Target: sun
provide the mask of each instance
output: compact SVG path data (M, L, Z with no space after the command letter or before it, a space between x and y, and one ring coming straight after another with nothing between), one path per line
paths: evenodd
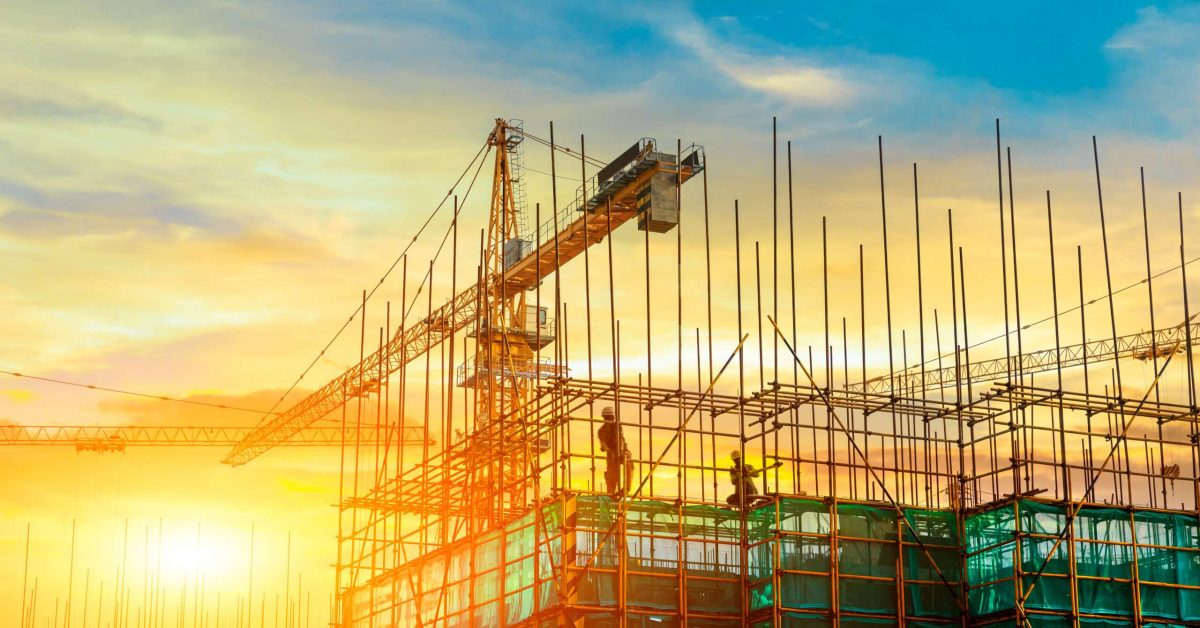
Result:
M206 534L164 533L161 550L161 565L163 575L180 579L204 576L209 579L231 576L236 570L235 566L244 563L245 556L239 554L231 538L216 531L211 531Z

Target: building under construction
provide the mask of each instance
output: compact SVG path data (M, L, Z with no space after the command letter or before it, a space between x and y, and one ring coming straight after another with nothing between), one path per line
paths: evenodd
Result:
M919 329L894 330L886 201L881 206L885 295L867 294L860 246L858 283L834 286L828 271L820 278L824 317L797 316L789 148L787 194L774 193L776 217L783 197L788 223L769 245L772 273L761 271L759 243L742 242L741 218L711 220L704 149L642 139L608 164L511 123L498 119L473 165L491 165L490 210L474 282L443 303L411 293L359 364L240 440L224 461L242 465L326 417L382 431L369 445L343 441L334 621L337 626L889 626L893 625L1200 626L1200 449L1192 353L1200 332L1188 307L1182 200L1179 208L1178 253L1166 270L1151 268L1148 226L1144 281L1113 287L1102 194L1098 197L1107 293L1084 295L1082 256L1057 251L1049 193L1040 224L1015 220L1010 159L1004 161L997 124L997 209L1005 330L972 327L967 273L950 212L922 222L913 166L917 288L936 283L950 295L935 307L918 291ZM621 320L590 301L571 311L587 318L586 335L568 334L558 272L566 265L591 264L607 303L613 302L613 233L631 221L645 234L644 256L646 320ZM1017 278L1025 248L1017 230L1047 236L1052 315L1033 321ZM522 179L523 153L536 145L548 151L554 188L546 215L528 202ZM737 330L722 338L712 323L714 266L735 272ZM445 436L404 460L400 417L423 414L426 427ZM1145 294L1146 329L1120 329L1114 309L1115 294ZM704 267L681 263L680 221L705 238ZM858 330L830 312L829 292L856 295ZM585 180L576 190L557 190L561 161ZM651 274L672 276L675 293L651 293ZM684 293L706 295L708 312L688 310L685 322ZM657 238L676 242L674 259L648 252ZM638 328L645 346L622 346L622 326ZM868 348L868 329L885 326L887 344ZM1089 338L1086 316L1096 312L1107 333ZM708 243L731 244L735 259L715 259ZM950 272L933 277L921 262L936 257ZM442 391L436 412L429 411L430 380ZM411 408L411 398L424 387L425 408ZM458 246L458 200L449 237ZM1077 272L1080 280L1059 286L1059 276ZM703 198L683 206L683 188ZM1180 316L1155 302L1182 303ZM880 141L880 194L885 197Z

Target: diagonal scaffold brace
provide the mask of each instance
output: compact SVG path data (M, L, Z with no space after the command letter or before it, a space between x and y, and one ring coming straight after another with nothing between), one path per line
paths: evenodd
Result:
M1150 394L1154 391L1171 360L1178 351L1182 343L1176 342L1132 413L1122 419L1122 430L1113 440L1113 444L1107 456L1089 480L1083 494L1086 495L1091 492L1113 459L1120 446L1124 443L1134 419L1147 401ZM1062 530L1057 535L1054 543L1046 554L1028 586L1018 600L1016 604L1021 624L1027 628L1033 628L1025 611L1025 605L1034 588L1068 533L1073 533L1074 523L1083 505L1083 499L1072 505Z
M871 477L880 487L883 494L895 512L897 517L912 534L922 552L938 576L943 585L949 590L960 610L965 613L967 609L965 602L959 595L956 587L947 579L918 533L909 520L868 459L838 415L832 402L825 391L817 385L811 374L775 321L773 317L768 314L767 319L791 355L823 402L839 430L843 432L854 451L860 458Z

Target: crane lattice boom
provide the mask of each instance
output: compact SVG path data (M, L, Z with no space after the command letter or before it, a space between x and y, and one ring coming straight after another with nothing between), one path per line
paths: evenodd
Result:
M1200 344L1200 323L1191 323L1190 335L1185 325L1116 337L1115 341L1111 338L999 358L924 370L914 366L892 376L884 375L848 385L847 390L886 394L930 390L1001 380L1020 373L1030 374L1055 370L1060 365L1065 368L1111 360L1129 358L1144 360L1157 356L1162 359L1173 350L1183 352L1189 339L1193 345Z
M242 426L125 426L12 425L0 427L0 446L60 446L73 445L77 451L123 451L126 446L231 446L243 440L254 428ZM370 426L341 428L320 426L301 429L284 445L291 446L333 446L357 442L363 445L396 443L395 430L380 429ZM407 446L424 444L424 428L404 426L399 444Z

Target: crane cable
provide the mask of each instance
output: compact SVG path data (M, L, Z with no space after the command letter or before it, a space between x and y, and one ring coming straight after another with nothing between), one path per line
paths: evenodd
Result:
M0 374L68 386L143 398L227 410L262 414L260 421L271 415L279 415L278 406L299 384L326 353L345 330L362 311L365 303L359 303L355 310L297 378L269 409L264 410L135 391L28 374L0 369ZM367 294L367 302L389 276L451 197L474 164L479 163L454 217L454 221L458 220L458 215L481 171L491 146L486 140L483 145L457 178L454 184L426 219L413 237ZM427 271L412 300L403 313L405 319L414 306L431 274ZM438 259L453 228L453 220L451 226L444 235L432 260ZM513 127L521 135L549 147L549 142L523 130ZM557 143L553 148L576 158L582 157L579 153ZM586 161L597 166L607 165L595 158L587 157ZM486 157L482 162L480 156Z
M481 160L457 207L453 218L442 238L430 262L436 262L443 251L446 243L454 230L458 216L470 195L486 160L486 153L485 158ZM402 312L402 321L407 319L408 315L416 305L419 298L427 283L431 281L432 271L427 270L410 303ZM488 147L488 154L490 154L490 147Z
M262 409L255 409L216 403L206 402L163 395L152 394L108 387L34 375L12 371L0 370L0 374L16 377L69 386L157 400L236 411L258 413L264 413ZM266 411L266 414L273 414L273 411Z
M362 308L361 302L358 307L315 358L281 397L268 410L194 400L158 394L141 392L111 387L0 369L0 375L5 375L61 385L155 400L226 410L261 414L263 419L271 415L280 415L276 408L295 388L360 312ZM485 143L460 175L451 189L421 226L417 233L368 294L367 301L386 279L451 196L458 185L476 162L480 162L463 199L465 201L477 178L484 162L479 159L489 147ZM440 255L450 232L448 230L437 250ZM418 296L422 288L418 288Z
M1117 295L1135 288L1199 261L1200 255L1183 263L1163 270L1153 275L1148 279L1144 278L1140 280L1122 287L1114 291L1092 299L1081 305L1077 305L1057 313L1060 317L1077 311L1083 307L1107 300ZM1055 319L1056 315L1053 314L1023 325L1019 329L1013 329L976 342L966 348L973 349L1028 329L1032 327ZM917 363L902 369L898 374L934 364L941 359L948 359L954 357L952 352L947 354L930 358L923 363ZM866 381L886 379L886 376L879 376Z
M444 206L453 195L454 191L473 166L490 147L489 142L485 141L472 160L459 175L454 184L426 219L417 232L376 283L368 292L365 299L357 305L355 310L297 378L263 415L260 419L260 423L270 415L279 413L275 411L285 398L293 391L331 347L333 344L363 310L366 304L400 262Z
M578 151L574 151L563 145L556 143L552 146L550 142L526 131L523 128L513 127L508 128L526 138L533 140L547 147L552 147L553 149L571 156L576 159L583 159L595 167L602 168L609 164L593 157L584 157Z

